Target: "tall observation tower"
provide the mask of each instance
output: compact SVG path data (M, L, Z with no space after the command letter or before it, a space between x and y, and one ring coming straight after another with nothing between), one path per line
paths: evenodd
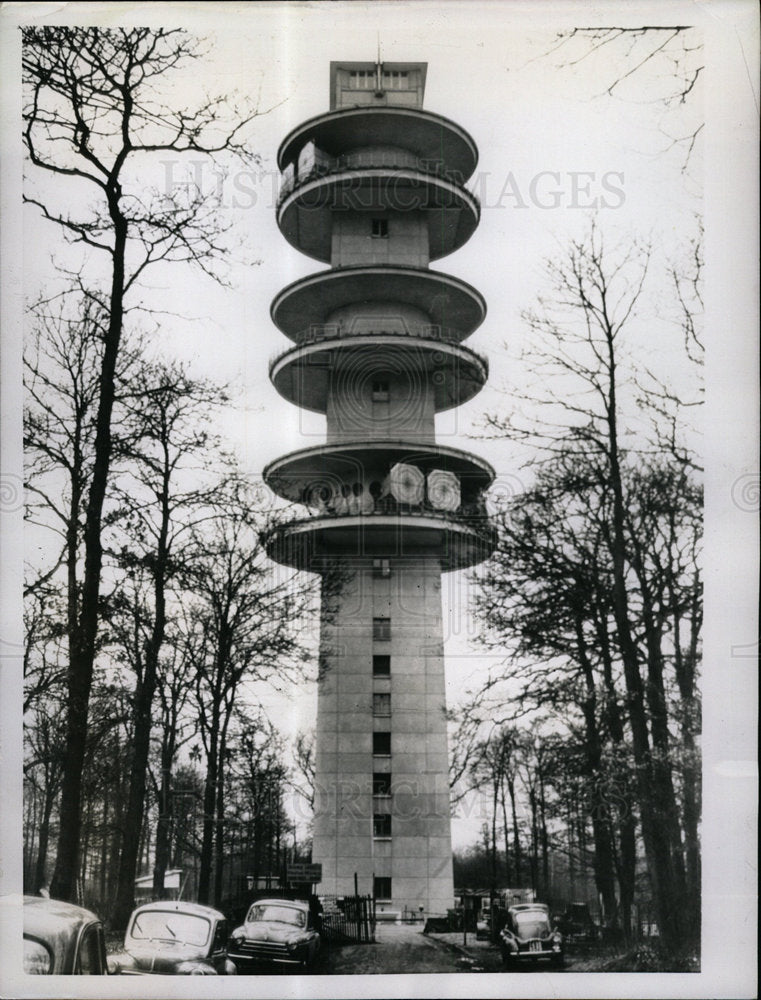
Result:
M473 235L479 220L479 202L464 186L477 164L477 149L471 137L453 121L422 110L426 63L330 63L330 110L301 124L286 137L277 154L283 182L276 217L282 234L296 249L329 266L283 289L270 307L274 323L294 344L271 363L270 377L278 392L295 405L327 415L327 441L282 457L265 468L265 480L279 495L304 506L302 515L272 532L267 543L271 557L285 564L323 574L313 860L323 865L322 894L352 894L356 873L360 892L371 892L389 908L444 913L453 903L441 592L441 573L479 564L493 549L493 536L482 498L494 475L488 463L452 445L435 442L435 414L470 400L485 384L488 362L462 343L485 318L485 300L471 285L428 266L456 250Z

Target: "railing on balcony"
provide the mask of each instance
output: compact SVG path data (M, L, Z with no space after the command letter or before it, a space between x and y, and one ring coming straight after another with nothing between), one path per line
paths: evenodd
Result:
M466 186L462 174L458 171L447 170L441 160L420 158L403 150L362 150L333 157L316 147L309 145L302 150L298 164L291 163L282 172L277 204L278 209L291 192L310 181L322 177L349 171L380 169L418 172L447 182L463 190L475 204L476 208L480 213L480 203L476 194Z
M379 335L402 336L438 340L458 345L462 338L462 332L456 328L446 327L436 324L411 324L401 320L392 321L387 319L377 325L353 324L349 325L337 323L329 324L313 324L297 334L299 344L309 344L323 340L368 335Z
M435 324L403 324L394 328L390 325L377 327L351 326L340 324L315 324L296 334L294 338L299 347L349 338L384 336L423 340L431 340L460 347L476 358L488 374L488 358L471 348L460 345L463 336L460 330ZM271 356L269 362L270 371L292 348L287 351L278 351Z
M337 519L349 516L358 516L370 518L377 515L397 514L402 517L425 517L443 521L454 526L467 528L484 541L492 544L496 536L496 530L483 503L465 503L456 511L445 511L434 508L427 504L411 505L397 502L394 498L387 495L374 502L372 509L368 506L361 510L359 505L341 510L325 508L306 517L295 518L285 515L283 520L273 523L270 536L284 535L296 528L306 526L319 520Z

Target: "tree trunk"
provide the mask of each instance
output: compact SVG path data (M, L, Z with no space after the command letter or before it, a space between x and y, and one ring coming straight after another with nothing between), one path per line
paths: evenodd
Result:
M597 891L602 898L606 922L610 926L617 918L615 883L615 871L610 813L602 785L602 742L597 719L597 699L594 672L589 657L581 620L577 618L575 624L577 649L585 683L585 697L581 705L585 726L585 745L587 772L591 785L590 807L595 848L594 861L594 874Z
M613 607L628 696L627 700L637 774L637 783L644 844L653 891L656 902L661 939L670 952L677 951L684 941L684 901L679 892L679 881L674 868L674 847L670 820L673 806L663 782L662 768L655 766L651 750L638 652L632 634L626 576L627 544L625 529L625 505L618 447L616 384L616 368L613 328L607 326L608 367L608 389L607 410L609 471L613 502L610 544L613 567Z
M166 623L166 583L168 560L168 535L170 519L169 494L169 470L165 461L161 492L161 521L154 568L154 621L150 639L145 650L143 674L136 693L132 764L130 775L125 830L126 834L120 862L117 892L113 915L113 925L117 930L125 929L134 905L135 880L138 866L137 841L143 824L147 770L152 726L152 712L160 654L164 639Z
M163 899L167 898L165 886L165 875L170 862L170 847L173 810L172 805L171 773L164 757L163 759L161 786L159 791L158 816L156 829L155 854L155 860L153 874L153 893L156 898Z
M514 777L508 777L507 781L511 805L511 809L513 833L513 843L515 863L516 885L520 887L520 883L522 876L522 855L517 814Z
M492 822L491 825L491 885L492 891L496 891L497 879L497 869L498 865L497 860L497 817L498 795L499 788L496 777L493 780Z
M532 784L529 794L531 814L531 841L532 845L531 858L531 878L532 888L536 893L539 889L538 882L538 836L537 813L537 806L535 789Z
M37 856L34 879L34 891L38 892L46 883L46 872L50 827L50 820L55 800L55 789L48 780L46 784L43 801L42 815L40 820Z
M115 371L122 331L127 224L119 208L121 189L118 182L110 181L108 193L109 213L114 225L114 240L108 328L104 342L92 474L87 506L84 535L84 572L78 621L69 634L69 661L67 677L66 732L56 866L51 886L51 897L75 902L82 819L81 814L83 773L86 749L89 701L95 660L102 556L101 524L112 451L111 423L115 393Z
M546 898L549 892L549 856L548 835L546 819L546 807L544 781L544 776L540 769L539 780L539 788L540 792L539 805L540 833L542 857L542 893Z
M218 769L218 710L212 712L213 717L212 726L209 736L209 744L203 800L204 814L199 876L198 901L204 904L210 903L213 850L215 826L216 784Z
M106 879L108 867L108 826L110 801L109 786L104 787L103 808L103 816L101 832L100 869L99 892L102 906L108 897L107 892L107 884Z
M222 772L222 762L224 758L224 749L220 747L219 764L217 779L216 810L216 831L214 857L214 904L217 908L221 908L223 892L223 881L224 863L226 855L224 805L224 776Z
M569 799L566 818L566 829L568 840L569 881L571 897L575 897L576 893L576 860L574 852L575 833L573 817L574 813L573 803Z
M500 793L503 822L504 840L505 862L505 877L507 886L511 886L511 879L510 856L508 839L509 837L509 830L505 790L504 773L500 784ZM518 880L516 876L516 887L518 884Z
M633 811L633 797L629 779L621 777L616 796L619 814L618 833L620 845L616 871L619 887L621 915L624 933L627 941L631 939L631 917L635 891L636 865L636 823ZM605 697L603 717L612 741L618 748L624 748L626 744L624 724L613 677L612 654L606 614L600 607L601 602L598 598L598 611L595 622L598 645L602 660Z
M86 816L83 826L83 832L82 845L80 859L80 867L75 885L76 903L81 906L85 905L85 898L87 871L89 862L89 852L92 824L92 802L88 799ZM79 885L79 891L77 891L77 882Z
M695 732L700 730L695 691L695 666L698 648L700 612L699 581L695 577L692 588L693 604L691 608L689 643L686 652L682 650L680 613L674 611L675 672L681 700L682 774L683 824L684 832L687 894L689 902L689 910L694 918L688 927L693 942L699 943L701 920L701 865L699 835L700 809L700 772L697 765L698 751L695 740ZM673 608L677 609L677 599L672 587L671 602Z

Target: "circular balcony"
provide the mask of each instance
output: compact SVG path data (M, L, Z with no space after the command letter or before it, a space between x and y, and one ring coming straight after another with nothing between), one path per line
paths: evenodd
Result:
M480 208L477 197L460 185L419 167L415 169L386 166L346 167L338 160L333 163L321 163L294 182L294 186L277 205L277 223L284 237L294 247L309 256L324 262L330 262L332 247L333 213L349 211L389 211L406 212L424 209L427 219L429 256L432 261L446 256L465 244L476 229L480 216Z
M276 326L294 342L300 343L315 325L324 324L329 316L348 304L357 303L357 313L361 314L361 303L381 303L412 307L425 313L434 325L448 328L454 337L459 330L459 340L465 339L484 321L487 306L482 295L472 286L452 276L422 268L393 265L372 265L331 269L307 276L285 287L275 298L271 306L271 317Z
M464 404L478 393L488 379L488 361L473 350L439 338L416 335L409 330L399 332L350 334L343 331L331 337L317 336L313 330L313 341L305 341L274 358L270 365L270 379L281 396L295 404L318 413L326 413L333 376L340 358L342 377L348 391L359 397L364 387L379 370L399 370L409 375L411 384L426 382L433 390L436 413Z
M397 462L410 463L425 473L435 468L455 473L461 484L464 503L473 502L493 481L495 472L487 461L467 452L439 444L389 440L381 441L362 441L318 446L293 452L270 463L262 472L267 485L285 499L295 502L302 502L306 491L317 486L325 486L329 489L345 484L382 479Z
M278 152L278 164L281 171L289 164L296 162L303 148L311 141L335 157L360 147L379 146L400 146L412 153L422 165L436 166L447 176L462 183L471 176L477 165L478 151L475 143L468 133L458 125L445 117L424 110L386 107L370 108L365 107L336 110L309 119L290 132L283 141Z
M496 531L485 516L410 510L391 514L379 512L366 515L324 515L292 520L273 529L265 540L269 558L293 567L318 572L325 571L338 558L344 566L354 559L385 558L413 561L417 558L434 555L438 558L444 571L464 569L478 564L490 555L496 544Z

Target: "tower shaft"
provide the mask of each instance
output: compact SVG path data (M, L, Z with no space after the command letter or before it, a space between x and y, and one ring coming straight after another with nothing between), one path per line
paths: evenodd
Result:
M316 744L316 784L313 856L323 864L322 892L339 895L352 894L355 872L362 887L373 886L378 899L395 908L445 912L452 904L453 890L441 606L441 565L436 552L409 560L389 560L388 576L383 561L354 561L341 584L340 600L325 596L321 640L321 668L324 673L319 696Z
M485 304L477 291L458 279L430 269L430 262L454 251L470 237L479 219L478 203L463 185L478 161L474 142L457 124L422 110L426 64L332 63L330 111L299 126L282 143L278 156L284 182L277 208L280 231L295 247L330 266L283 289L272 304L272 319L295 344L271 364L272 384L290 401L326 415L326 442L285 456L264 469L267 483L282 496L305 506L306 514L283 523L268 536L269 553L283 563L323 574L316 759L313 861L322 863L321 895L342 895L372 891L382 909L444 914L453 901L441 592L441 572L473 566L487 556L495 543L482 498L494 472L478 457L435 441L435 414L470 399L487 380L488 362L461 343L485 317Z

